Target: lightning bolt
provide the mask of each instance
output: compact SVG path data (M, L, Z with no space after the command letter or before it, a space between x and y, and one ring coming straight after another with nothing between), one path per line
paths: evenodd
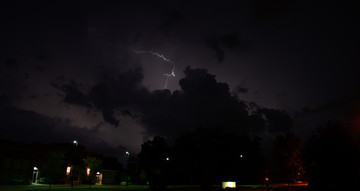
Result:
M172 68L170 73L168 73L162 74L167 77L166 78L165 82L164 89L167 89L168 81L169 77L175 77L175 63L169 59L168 59L163 55L159 53L149 50L137 50L132 47L119 44L115 43L107 43L103 41L101 37L103 35L99 35L96 31L96 27L90 27L89 25L89 34L92 34L99 39L96 40L96 42L105 43L108 45L112 46L116 45L115 46L128 48L133 52L139 54L150 54L158 57L167 62L172 64Z
M167 62L172 64L172 66L171 73L166 73L162 75L166 76L166 80L165 82L164 89L167 89L168 81L169 77L175 77L175 63L161 54L153 51L147 50L135 50L134 48L130 47L129 47L132 51L138 54L150 54L158 57Z

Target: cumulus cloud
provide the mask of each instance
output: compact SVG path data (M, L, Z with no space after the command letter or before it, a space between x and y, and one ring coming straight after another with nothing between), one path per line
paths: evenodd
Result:
M61 142L71 142L75 139L79 141L82 145L86 145L86 149L92 151L106 154L106 155L119 157L126 149L124 146L120 145L115 146L98 137L99 130L103 124L101 123L97 124L90 128L84 127L72 126L72 121L68 119L54 118L48 117L32 111L10 107L0 107L0 124L2 131L0 138L5 139L16 140L24 142L30 142L35 141L48 143Z
M159 135L173 137L180 134L198 127L219 126L235 132L263 132L265 129L265 115L269 125L269 132L289 131L291 119L285 112L281 111L253 107L243 100L239 100L237 96L230 93L228 85L225 83L217 82L216 76L208 73L206 69L194 69L187 67L184 71L185 77L178 82L182 90L171 91L166 89L162 90L149 91L141 85L143 77L142 68L132 69L119 75L117 78L108 78L91 87L89 91L85 93L81 92L75 82L56 86L65 93L63 101L67 103L80 105L101 111L104 121L117 127L122 116L130 117L142 124L146 130L146 135L149 136Z

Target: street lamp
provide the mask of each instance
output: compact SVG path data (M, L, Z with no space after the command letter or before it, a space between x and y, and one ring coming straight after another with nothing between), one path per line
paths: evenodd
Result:
M66 170L66 175L69 175L71 170L71 167L69 165Z
M74 140L73 143L74 144L77 146L78 145L78 141L76 140Z

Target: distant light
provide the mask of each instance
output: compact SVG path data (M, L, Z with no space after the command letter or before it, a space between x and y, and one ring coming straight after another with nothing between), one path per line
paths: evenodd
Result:
M240 154L240 158L243 158L243 156L244 155Z
M169 157L166 157L166 161L169 161L170 160Z
M129 155L130 154L127 150L126 153L126 155Z
M269 178L267 177L266 176L265 181L269 181Z
M66 175L69 175L70 173L71 168L72 167L68 166L66 171Z
M77 146L78 145L78 141L76 140L74 140L73 143L74 144Z
M226 182L222 182L222 187L223 189L230 188L236 188L236 182L230 181Z
M95 173L98 175L100 175L100 172Z
M38 170L38 168L36 167L34 167L33 170Z
M87 168L87 176L91 175L90 174L90 168Z

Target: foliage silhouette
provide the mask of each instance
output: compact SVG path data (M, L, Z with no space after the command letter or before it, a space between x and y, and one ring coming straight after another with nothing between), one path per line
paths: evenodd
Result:
M49 151L51 152L47 153L46 158L42 167L40 170L42 174L43 177L45 177L49 184L49 190L51 190L51 185L58 179L62 179L65 174L64 161L64 157L65 153L60 151Z
M142 171L142 179L149 181L149 185L151 190L163 190L166 186L167 182L166 178L167 170L167 160L169 148L168 147L165 138L157 136L152 139L146 142L141 146L141 151L138 156L139 158L139 166Z
M276 137L273 144L272 156L273 160L273 172L274 170L273 178L275 181L293 183L300 178L300 176L304 173L304 169L302 159L302 139L293 133L286 134L281 134Z
M358 135L354 133L354 130L338 121L333 122L329 122L318 127L313 134L307 143L305 149L304 154L306 169L309 185L312 190L355 190L358 186L358 181L360 177L359 154L359 148Z
M96 172L100 170L101 169L102 161L102 160L95 157L88 156L87 158L83 159L85 166L85 167L90 169L90 171L88 177L88 182L91 189L91 185L95 183L95 180Z

